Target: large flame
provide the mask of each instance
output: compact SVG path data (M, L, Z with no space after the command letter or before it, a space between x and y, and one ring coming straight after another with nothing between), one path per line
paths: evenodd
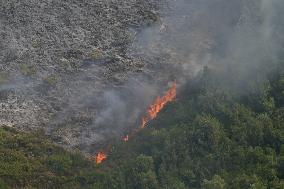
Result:
M160 96L157 97L153 104L150 105L147 110L147 114L142 118L142 121L141 128L144 128L147 122L148 122L156 117L157 115L167 103L172 101L175 99L176 95L176 82L174 82L172 86L167 92L164 96L160 97Z
M96 158L96 164L99 164L103 162L106 158L106 154L103 152L101 151L97 153Z

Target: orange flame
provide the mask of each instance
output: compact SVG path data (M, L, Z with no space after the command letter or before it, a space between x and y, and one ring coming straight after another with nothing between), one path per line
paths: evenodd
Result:
M96 158L96 164L100 164L101 163L106 159L106 154L100 151L100 152L97 153Z
M167 91L165 95L161 97L159 95L156 99L153 104L150 105L147 110L147 114L142 118L142 121L141 128L144 128L146 125L146 123L155 118L157 115L167 103L173 101L176 97L176 82L174 82L170 89ZM99 164L103 162L107 157L107 155L103 152L101 151L97 153L96 158L96 164ZM124 141L127 142L129 139L129 135L127 135L121 139Z
M176 95L176 82L174 82L172 86L167 92L164 96L160 97L160 96L157 97L153 104L151 104L148 108L147 113L142 119L141 129L142 128L144 128L147 122L148 122L156 117L157 115L167 103L172 101L175 99Z

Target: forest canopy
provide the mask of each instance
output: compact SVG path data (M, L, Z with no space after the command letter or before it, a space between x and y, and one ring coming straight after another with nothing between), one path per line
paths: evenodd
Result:
M279 64L276 70L271 73L266 81L259 86L251 86L260 89L255 93L248 93L240 96L233 93L230 85L226 85L219 72L204 68L200 76L188 83L179 94L174 102L172 102L161 111L156 119L152 121L143 129L130 138L128 142L118 142L111 148L106 161L99 165L76 152L69 152L50 143L40 131L30 134L22 133L6 127L0 129L0 188L117 188L156 189L163 188L177 189L190 188L219 189L225 188L240 189L263 189L267 188L280 189L284 188L284 111L283 107L284 99L284 73L283 64Z

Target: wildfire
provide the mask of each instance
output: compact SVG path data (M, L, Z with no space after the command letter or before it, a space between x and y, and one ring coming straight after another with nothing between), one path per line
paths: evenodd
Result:
M170 89L167 91L165 95L161 97L159 96L157 97L153 103L148 108L146 114L142 119L141 129L142 128L144 128L148 122L156 117L157 115L167 103L172 101L175 99L176 95L176 82L174 82ZM107 157L107 156L104 152L100 151L101 152L98 152L95 159L96 159L96 164L99 164L103 162ZM129 135L127 135L121 139L124 141L127 142L129 139Z
M176 95L176 82L174 82L170 89L167 91L165 95L161 97L159 95L156 99L153 104L151 104L148 108L147 113L142 119L141 129L142 128L144 128L147 122L155 118L157 115L167 103L172 101L175 99Z
M100 164L101 163L106 159L106 154L100 151L100 152L97 153L96 158L96 164Z

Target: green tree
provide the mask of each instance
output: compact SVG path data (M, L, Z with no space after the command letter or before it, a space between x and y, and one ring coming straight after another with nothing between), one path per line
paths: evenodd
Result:
M154 171L154 162L152 157L143 155L139 155L135 160L133 163L129 164L130 168L127 169L131 169L130 170L127 176L128 180L128 188L145 189L154 189L158 188L158 183L155 172Z
M226 184L224 180L225 179L223 179L218 175L214 175L214 177L210 180L206 180L206 178L203 182L202 187L204 189L224 189L226 188Z

